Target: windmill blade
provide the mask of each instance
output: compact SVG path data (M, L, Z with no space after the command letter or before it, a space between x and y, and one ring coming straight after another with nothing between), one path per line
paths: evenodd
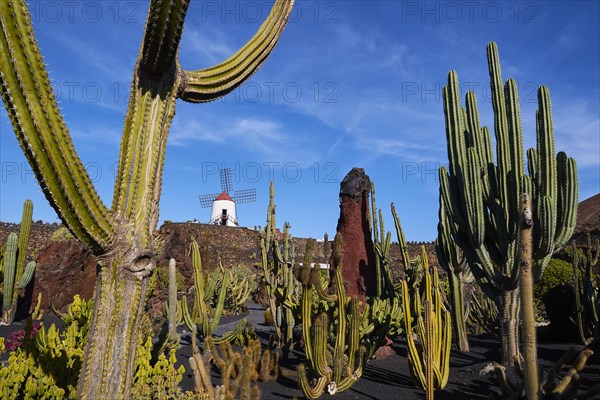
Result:
M202 208L207 208L212 206L212 204L216 198L220 194L218 193L214 194L199 195L200 203Z
M234 196L232 197L235 203L239 204L242 203L246 203L255 202L256 200L256 189L247 189L243 190L238 190L234 191Z
M233 187L232 183L231 172L230 168L224 168L219 170L221 185L223 191L229 194L233 191Z

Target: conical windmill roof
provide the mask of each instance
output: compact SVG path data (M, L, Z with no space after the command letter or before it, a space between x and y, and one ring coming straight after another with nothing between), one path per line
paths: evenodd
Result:
M231 198L227 192L223 192L218 196L216 197L214 201L216 201L225 200L230 201L235 203L233 199Z

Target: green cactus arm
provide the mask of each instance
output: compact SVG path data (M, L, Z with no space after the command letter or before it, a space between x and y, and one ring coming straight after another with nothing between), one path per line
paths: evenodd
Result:
M190 331L194 334L197 332L197 327L196 323L192 317L190 313L188 308L186 296L184 295L180 301L182 317L184 322Z
M176 273L177 269L176 266L176 262L174 258L170 258L168 266L168 305L169 313L168 324L169 336L175 337L177 334L176 330L177 328L176 316L177 312L177 296ZM186 310L187 308L187 301L186 303Z
M185 17L191 0L151 0L146 26L146 30L143 40L139 67L145 72L156 75L160 75L172 67L175 60L178 47L181 38Z
M20 290L24 288L28 285L32 278L36 268L36 262L34 261L30 261L27 265L24 270L24 272L18 282L17 286Z
M322 394L325 388L329 381L327 376L322 376L316 380L316 384L312 387L306 375L306 369L304 364L300 364L297 369L298 373L299 383L302 391L305 397L309 399L318 399Z
M228 272L224 274L222 281L220 289L212 320L210 323L210 331L214 330L218 325L224 308L224 304L226 292L229 285L230 277L230 273Z
M176 94L179 77L173 70L167 77L158 80L139 72L139 64L134 74L129 107L126 116L121 145L117 176L114 192L112 212L116 214L118 219L129 221L134 234L133 240L135 247L143 249L151 246L155 228L158 221L158 211L167 138L171 122L175 113Z
M410 268L410 257L409 257L405 238L398 215L395 208L394 204L392 202L391 206L391 210L393 217L397 234L398 241L402 258L403 266L405 272L407 268Z
M183 71L183 78L180 86L179 97L185 101L195 103L209 102L225 95L233 90L255 73L270 54L278 41L292 11L294 0L277 0L267 18L253 38L244 46L228 59L217 65L206 69L193 71Z
M12 302L15 277L15 269L17 257L17 244L18 240L17 234L13 232L8 235L7 242L3 262L4 270L3 277L4 275L3 290L3 309L7 310L12 306Z
M330 375L332 371L328 364L327 359L329 332L329 325L326 313L322 313L315 318L314 327L314 339L313 343L314 347L312 354L314 355L314 359L309 360L311 363L311 367L316 371L319 376L325 376Z
M560 249L567 243L575 229L577 216L578 202L578 177L576 163L574 159L569 157L563 152L557 153L557 175L558 193L556 201L557 207L557 228L555 234L554 241L555 251Z
M24 0L9 0L0 2L0 55L0 79L1 95L18 141L24 152L47 199L65 224L82 243L96 250L105 247L110 243L113 232L112 221L108 210L101 201L91 182L90 178L76 152L52 90L49 77L34 34L30 15Z
M18 239L17 261L16 264L15 279L16 283L20 281L24 271L26 256L27 256L30 233L32 223L33 205L32 201L28 199L24 202L20 228ZM17 301L17 295L16 291L13 295L13 302Z

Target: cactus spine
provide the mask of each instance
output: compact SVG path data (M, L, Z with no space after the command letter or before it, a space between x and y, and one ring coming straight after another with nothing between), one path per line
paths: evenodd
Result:
M427 400L433 400L435 390L444 388L448 382L451 338L452 334L450 318L450 314L441 300L442 295L439 286L439 279L436 269L429 267L425 247L421 246L421 261L424 271L424 291L423 314L420 298L418 291L412 295L418 299L411 298L408 284L406 280L401 280L402 303L410 369L414 383L425 390ZM416 344L413 331L413 325L416 325L416 333L419 338L420 348ZM411 307L413 303L416 308L416 315L412 314Z
M575 225L578 187L575 161L561 152L556 156L548 89L542 86L538 91L538 109L536 117L537 149L528 150L528 177L524 171L521 120L516 82L510 78L503 86L496 43L491 42L487 47L494 116L494 128L496 139L496 166L493 159L489 129L480 127L475 93L467 92L465 109L461 106L457 75L452 70L443 91L449 164L449 169L440 168L440 187L444 204L449 216L452 239L462 250L474 275L487 295L496 301L501 314L502 362L511 365L518 352L518 332L517 325L519 305L518 296L519 264L519 193L524 192L531 193L536 224L533 229L534 252L533 257L533 277L540 275L554 251L562 247L570 237Z
M1 268L4 278L3 289L2 317L0 320L0 325L9 325L13 322L17 307L19 289L24 288L31 281L37 264L33 260L25 266L28 244L32 221L33 204L31 200L27 200L24 202L19 234L12 233L8 236L5 253Z
M286 24L293 5L293 0L276 0L271 12L254 37L236 53L222 63L207 69L188 71L182 69L178 61L179 44L190 0L151 0L141 47L133 74L130 102L125 120L112 206L110 210L102 203L75 149L64 120L61 116L35 36L25 0L0 1L0 78L1 96L19 142L48 200L64 223L75 236L98 255L101 267L95 298L95 310L78 389L78 398L129 398L133 374L132 360L137 348L136 328L139 324L149 277L156 264L153 237L158 219L158 208L167 138L177 99L192 102L207 102L229 93L254 73L267 58L277 42Z

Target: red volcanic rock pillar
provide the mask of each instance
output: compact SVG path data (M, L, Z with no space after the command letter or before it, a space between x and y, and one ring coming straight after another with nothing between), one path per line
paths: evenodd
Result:
M375 256L369 222L369 196L371 188L371 181L362 168L353 168L342 181L340 187L340 214L337 226L337 234L342 237L341 250L342 272L347 296L357 296L365 304L365 295L374 295L376 290L375 261ZM336 259L335 248L331 260ZM332 268L338 267L332 264Z

